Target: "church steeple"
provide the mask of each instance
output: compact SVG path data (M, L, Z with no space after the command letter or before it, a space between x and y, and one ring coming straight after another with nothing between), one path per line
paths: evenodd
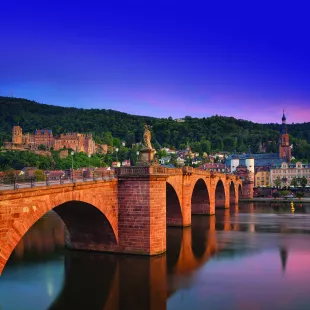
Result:
M283 109L282 123L282 124L285 123L286 123L286 117Z
M281 134L287 134L286 118L284 111L283 109L282 123L281 130Z
M287 132L286 118L284 111L283 109L283 111L282 122L280 135L279 144L279 157L283 159L288 162L290 162L291 158L291 151L289 139L288 130Z

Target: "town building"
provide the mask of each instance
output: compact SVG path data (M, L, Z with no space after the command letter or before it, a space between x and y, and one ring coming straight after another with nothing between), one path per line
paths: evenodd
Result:
M248 154L244 155L244 156L241 161L240 158L240 156L235 153L235 154L231 156L230 165L230 169L231 173L234 173L240 165L241 166L246 167L253 175L254 177L255 167L255 161L256 161L253 154L252 154L250 149L249 148Z
M275 165L271 167L270 172L270 182L271 186L276 186L275 182L276 178L281 180L281 187L287 186L286 187L292 186L291 185L291 183L294 178L297 178L298 183L300 183L300 181L304 176L307 180L308 184L310 184L310 164L304 164L301 162L296 162L296 164L283 162L281 165Z
M255 162L255 167L261 167L265 166L270 167L276 165L280 165L285 162L290 162L291 158L291 147L289 143L289 138L287 130L286 122L286 118L284 112L283 113L282 120L282 124L279 139L279 153L271 153L251 154ZM243 165L247 166L246 163L248 154L238 154L236 153L227 157L225 162L227 166L234 166L234 170L238 165Z
M198 165L201 164L202 160L200 157L194 157L191 162L193 166L194 165Z
M255 168L255 175L254 186L257 187L269 187L270 185L270 167L266 166L261 166L263 167L259 167Z
M65 177L65 171L63 170L55 170L51 171L45 171L45 174L48 180L58 180Z
M127 160L123 160L122 163L122 167L130 167L131 165L131 163L129 159L125 159Z
M176 153L177 156L183 159L184 159L184 161L187 159L194 159L194 158L199 156L199 153L193 153L189 145L190 144L187 144L186 149L182 150L178 150Z
M177 166L184 166L185 162L185 159L180 156L178 158L177 156L176 162Z
M221 163L206 163L202 165L201 164L200 169L204 170L208 170L213 171L222 172L222 173L227 171L226 166L225 164Z
M33 177L35 176L35 172L39 169L36 167L24 167L21 171L19 175L29 177Z
M166 147L160 149L161 151L165 151L168 155L171 154L175 154L176 152L176 151Z
M246 166L247 165L238 165L234 171L233 173L239 177L242 181L243 182L242 193L242 198L252 199L253 198L254 188L254 173L251 168Z
M172 156L167 156L159 158L159 161L161 165L165 165L169 163L170 163L171 157Z

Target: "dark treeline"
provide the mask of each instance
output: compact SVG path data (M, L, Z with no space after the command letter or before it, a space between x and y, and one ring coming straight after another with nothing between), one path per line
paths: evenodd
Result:
M92 132L96 142L119 146L121 141L125 140L128 147L133 143L141 142L145 123L151 126L153 145L157 148L165 146L180 149L185 147L188 142L194 151L207 152L219 150L233 152L231 151L246 152L251 147L252 152L259 152L261 144L265 144L267 152L277 152L280 127L280 124L259 124L230 117L215 116L207 118L199 118L185 117L185 122L177 122L170 117L165 119L131 115L111 110L87 109L67 108L37 103L29 100L6 97L0 97L0 144L11 139L12 126L19 124L23 128L23 132L32 132L36 129L51 128L55 136L67 132ZM293 154L296 158L310 160L310 123L287 125L293 146ZM279 112L279 123L281 120L282 114Z

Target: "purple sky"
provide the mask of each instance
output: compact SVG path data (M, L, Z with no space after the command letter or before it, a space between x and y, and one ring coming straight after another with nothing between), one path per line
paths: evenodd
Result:
M88 1L83 4L67 1L55 1L47 3L40 1L5 1L1 3L0 36L1 41L0 56L0 95L21 97L49 104L87 108L100 108L113 109L134 114L174 118L187 116L206 117L217 114L261 122L281 122L282 109L286 110L288 123L310 121L310 52L308 8L302 5L264 2L222 2L211 5L204 1L196 1L182 4L178 1L133 1L117 1L119 2Z

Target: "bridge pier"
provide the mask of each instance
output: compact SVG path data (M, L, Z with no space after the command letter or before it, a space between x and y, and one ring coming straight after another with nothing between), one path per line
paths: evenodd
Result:
M120 252L135 254L154 255L160 254L166 251L166 181L165 168L154 166L147 167L131 167L118 169L118 199L119 205L118 220L119 248Z

